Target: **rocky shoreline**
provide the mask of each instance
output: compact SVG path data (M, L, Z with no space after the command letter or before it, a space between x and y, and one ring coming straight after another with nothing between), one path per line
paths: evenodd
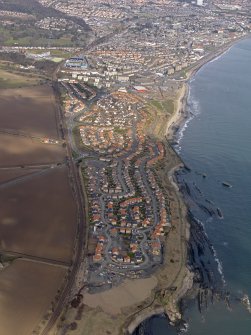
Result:
M161 163L156 166L156 174L166 190L168 195L171 214L173 221L173 226L162 245L164 255L161 266L154 268L147 278L138 279L140 287L135 290L136 285L133 280L105 292L103 298L97 292L95 306L93 302L94 296L90 296L87 304L85 299L82 305L81 329L86 329L85 334L90 328L94 334L132 334L138 335L143 333L144 326L149 318L159 314L167 317L171 324L179 330L184 327L183 316L187 301L192 299L198 302L198 308L202 313L209 303L217 299L222 299L229 303L228 293L224 291L224 283L218 271L218 265L215 259L215 251L207 237L202 224L194 215L190 209L192 204L196 204L197 199L193 198L194 190L203 198L201 192L196 185L188 185L182 176L191 171L175 150L175 141L179 131L190 116L187 100L189 95L189 81L200 67L230 47L226 46L224 50L219 51L190 71L189 78L185 80L177 98L175 112L169 120L165 144L166 153ZM219 215L220 211L210 200L206 200L197 204L205 215ZM118 295L121 297L125 295L132 296L131 300L125 304L123 299L117 299ZM70 309L68 319L74 320L76 312ZM144 294L136 299L134 299L141 288ZM145 284L145 280L153 281L153 283ZM209 268L208 263L213 264Z
M165 315L168 319L171 325L174 325L179 330L184 324L182 317L187 301L191 299L197 299L198 309L201 312L206 309L209 303L212 303L216 300L224 300L228 308L230 303L229 293L224 290L224 281L218 270L218 265L215 256L215 251L206 234L202 224L192 213L189 208L190 204L193 200L188 186L180 176L190 170L183 162L170 171L168 176L171 181L173 186L180 196L187 209L187 218L189 234L187 241L187 262L188 274L183 281L183 285L178 288L176 299L168 306L156 308L149 311L143 311L131 322L127 328L127 334L132 334L136 335L141 334L145 321L156 315ZM175 113L167 125L166 139L181 161L179 154L174 149L177 134L191 114L188 108L189 82L201 67L218 57L228 50L237 41L233 41L222 48L209 55L188 72L188 76L183 85ZM201 208L206 214L210 216L218 214L218 218L223 216L219 208L213 208L209 200L207 205L201 204Z

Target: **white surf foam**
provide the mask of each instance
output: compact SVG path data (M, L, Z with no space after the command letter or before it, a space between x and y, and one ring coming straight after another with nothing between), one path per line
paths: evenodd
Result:
M217 264L218 271L220 274L223 284L226 285L226 283L223 271L223 267L222 263L217 256L217 254L215 249L212 245L212 248L215 260Z
M177 141L178 144L175 147L176 150L179 154L181 150L181 146L180 143L184 136L185 131L187 128L189 123L194 117L192 116L188 118L182 127L178 132Z
M180 144L184 136L186 130L188 126L191 121L192 120L200 114L201 112L200 102L194 97L191 96L191 90L189 89L187 100L187 105L186 107L189 113L189 117L187 119L181 127L178 132L176 136L176 140L177 144L176 143L175 147L176 150L179 154L181 150L181 144Z

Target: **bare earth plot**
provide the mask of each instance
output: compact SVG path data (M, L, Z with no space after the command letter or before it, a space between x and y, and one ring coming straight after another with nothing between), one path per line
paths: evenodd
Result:
M0 215L0 253L14 254L18 257L20 253L24 258L16 260L6 268L0 271L0 335L30 335L44 317L62 284L67 273L67 266L62 267L61 263L69 264L72 258L76 230L77 216L76 205L74 200L67 167L63 165L57 167L55 163L64 162L66 152L61 144L45 144L41 141L46 137L52 139L58 139L58 130L56 116L56 104L52 89L47 85L13 89L28 79L11 75L5 77L6 85L1 85L11 89L0 89L0 202L1 206ZM32 80L24 84L31 84Z
M3 134L0 134L0 166L26 165L39 164L49 164L55 162L62 162L65 155L65 151L62 146L58 145L50 144L44 144L25 137L15 136Z
M58 135L56 123L56 104L52 89L49 85L42 85L44 86L39 86L16 89L4 89L0 90L0 128L2 128L21 130L30 134L47 137L58 138Z
M100 293L92 294L86 293L84 297L84 303L90 307L94 308L101 307L103 311L109 314L114 315L119 314L123 308L139 303L145 300L149 296L149 292L151 292L157 284L157 279L153 276L145 279L131 280L127 280L119 286L109 290Z
M2 192L0 189L0 201L1 205L0 218L0 250L22 253L55 260L66 261L70 261L72 256L76 224L76 208L68 179L66 167L58 167L53 169L49 169L41 175L36 175L26 181L19 183L14 183Z
M15 260L13 264L1 272L0 281L0 335L27 335L32 333L33 329L37 326L42 316L46 313L51 301L55 296L60 285L62 283L67 270L60 267L27 261Z

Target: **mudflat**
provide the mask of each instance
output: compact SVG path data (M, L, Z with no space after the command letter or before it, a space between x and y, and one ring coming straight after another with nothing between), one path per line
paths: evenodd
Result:
M58 133L56 119L57 112L56 108L57 108L52 88L48 85L41 86L37 86L15 89L4 89L0 90L0 129L10 129L21 130L27 133L39 136L58 138Z
M56 295L58 289L63 282L63 279L66 273L66 269L63 268L45 264L22 260L16 260L7 268L1 271L0 280L0 335L27 335L32 333L33 329L37 326L39 322L46 313L52 300Z
M69 262L72 257L77 218L76 215L76 207L73 196L68 177L68 172L66 167L56 167L53 169L42 170L41 174L37 174L21 181L15 182L0 192L0 201L1 205L0 218L0 250L16 252L56 260Z
M49 164L55 162L62 162L65 156L65 152L64 148L60 145L48 144L44 144L25 137L16 136L4 134L0 134L0 166L30 165L37 164Z

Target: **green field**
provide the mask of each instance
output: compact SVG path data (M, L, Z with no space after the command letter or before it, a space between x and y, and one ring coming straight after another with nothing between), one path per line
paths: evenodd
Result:
M6 88L17 88L27 86L31 86L39 84L41 80L42 79L36 76L31 76L31 74L27 73L20 73L12 69L10 70L6 69L6 65L0 62L0 89Z
M72 35L61 34L57 37L49 38L48 32L44 31L40 31L38 28L34 28L27 26L25 28L21 27L19 29L15 28L9 28L1 26L0 28L1 44L7 46L16 46L14 45L23 46L43 46L48 47L52 46L59 47L71 47L76 44L72 41Z
M150 102L150 106L155 107L159 112L163 112L167 113L171 115L174 111L174 104L173 100L169 100L171 99L167 100L162 100L164 101L158 100L153 100Z

